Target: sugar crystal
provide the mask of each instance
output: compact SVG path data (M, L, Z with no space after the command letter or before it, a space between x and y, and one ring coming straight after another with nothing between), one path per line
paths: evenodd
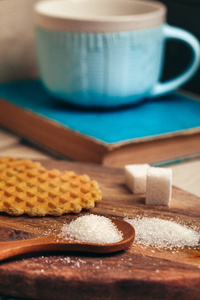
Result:
M184 225L179 224L175 222L157 218L153 218L143 217L145 218L124 219L133 226L135 230L135 241L142 244L146 246L151 246L159 248L167 248L172 249L173 247L182 248L185 246L189 246L193 247L198 245L200 241L200 232L192 229Z
M61 230L62 232L62 236L68 238L66 239L73 238L77 240L77 241L89 243L106 244L119 242L122 238L122 234L117 228L113 222L108 218L107 217L90 214L91 215L86 215L79 217L78 218L74 220L69 224L64 225Z

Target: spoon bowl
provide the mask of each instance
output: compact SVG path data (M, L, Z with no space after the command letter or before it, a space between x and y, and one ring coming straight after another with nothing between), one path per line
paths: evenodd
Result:
M17 256L23 254L43 253L53 252L57 252L61 251L66 252L72 251L76 252L99 253L108 253L117 252L125 249L129 247L133 243L135 236L135 231L131 224L122 220L110 218L110 219L122 233L123 237L121 241L115 243L101 244L90 243L82 242L74 240L68 240L60 236L61 231L56 231L52 233L47 235L43 235L38 237L24 240L11 241L5 242L0 242L0 261Z

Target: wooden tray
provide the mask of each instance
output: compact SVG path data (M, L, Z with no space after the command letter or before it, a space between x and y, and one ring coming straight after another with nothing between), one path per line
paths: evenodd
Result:
M0 294L22 298L55 300L70 299L76 300L93 299L111 299L115 300L122 299L164 299L199 299L200 291L200 245L195 249L185 248L181 250L160 250L150 247L144 247L134 243L127 251L108 255L88 255L73 253L61 253L30 257L22 257L14 260L8 260L0 264ZM122 218L126 216L131 217L146 215L150 217L161 217L166 219L183 220L185 224L200 226L200 199L177 188L173 188L172 200L170 208L160 206L156 207L144 205L144 196L134 196L129 192L124 183L124 175L123 170L104 167L98 165L48 160L41 163L48 168L57 168L61 170L73 170L80 174L86 173L92 178L99 182L103 195L103 199L90 213ZM59 217L31 218L25 216L21 217L11 217L1 213L0 218L0 241L6 241L37 236L49 229L59 228L66 222L76 217L72 214Z

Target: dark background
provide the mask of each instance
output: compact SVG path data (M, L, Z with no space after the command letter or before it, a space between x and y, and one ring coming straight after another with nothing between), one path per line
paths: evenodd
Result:
M167 20L167 24L175 26L180 27L192 33L200 40L200 0L162 0L161 2L167 6L168 11ZM181 42L177 41L168 41L166 47L166 53L165 66L164 71L163 80L169 79L182 72L187 67L190 62L191 56L191 51L188 46ZM200 95L200 69L188 83L181 87L183 89Z

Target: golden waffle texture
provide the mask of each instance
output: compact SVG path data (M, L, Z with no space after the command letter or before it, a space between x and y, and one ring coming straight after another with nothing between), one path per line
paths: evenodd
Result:
M43 216L48 215L59 216L66 213L78 213L83 209L89 209L94 207L96 202L101 201L102 195L97 182L91 179L86 175L82 175L80 176L71 171L60 172L59 170L47 170L38 162L33 162L29 160L20 160L12 158L0 158L0 212L5 212L11 215L19 216L17 215L27 214L30 216Z

